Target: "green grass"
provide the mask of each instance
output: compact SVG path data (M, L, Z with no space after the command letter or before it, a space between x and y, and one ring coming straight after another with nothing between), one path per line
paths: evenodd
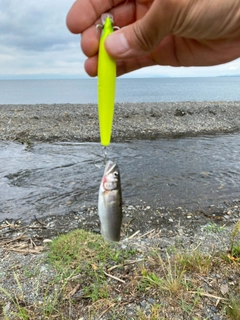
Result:
M185 252L181 252L176 254L176 258L178 262L178 263L181 267L183 269L186 271L197 272L200 274L204 274L208 273L212 266L212 261L213 263L212 257L211 255L203 254L197 250L192 250L194 251Z
M42 292L42 301L37 300L29 306L22 287L20 274L16 274L17 270L14 270L13 275L18 288L18 294L10 294L7 290L0 287L0 291L6 296L13 306L12 312L5 312L4 305L0 300L0 318L1 310L5 320L9 319L32 320L36 314L45 320L51 319L64 320L69 319L68 311L72 308L81 312L77 308L84 308L84 315L89 319L94 319L102 315L104 319L120 319L124 320L129 318L125 306L129 303L139 303L135 318L140 320L155 319L167 319L168 314L177 314L183 318L199 319L197 315L203 313L208 302L211 306L218 301L218 307L229 320L240 320L240 289L239 285L240 263L240 246L237 240L239 229L235 227L230 237L231 253L227 252L205 254L196 249L181 250L172 246L168 248L163 252L156 248L150 248L146 253L140 252L127 245L122 248L120 244L108 243L99 235L79 229L53 239L47 246L44 263L49 263L47 268L52 274L52 278L44 288L41 283L41 273L38 266L32 269L27 266L23 269L24 277L38 279L38 283L35 289L37 293ZM227 283L229 290L223 297L220 288L220 283ZM142 300L148 301L150 299L153 303L145 310L140 304ZM230 282L229 276L237 283L233 286ZM211 282L210 297L207 288ZM216 274L220 275L221 279L216 278ZM76 291L79 297L73 296Z
M211 232L215 233L219 233L225 229L225 226L221 226L213 222L211 222L209 223L201 229L204 229L202 230L208 233L212 233Z
M108 286L106 280L105 269L106 265L122 264L127 259L135 254L136 250L132 249L128 250L122 250L118 248L118 246L113 243L108 243L99 235L93 234L83 230L77 229L66 235L62 235L55 239L49 244L48 261L50 264L63 274L64 273L66 278L69 278L69 274L73 269L75 274L81 273L81 280L80 280L85 298L89 298L94 301L100 299L109 297Z
M115 247L114 243L110 243L106 242L100 235L93 234L89 232L83 230L77 229L65 235L62 235L53 240L49 245L48 262L55 267L60 270L64 268L72 268L79 267L83 269L92 265L96 265L98 269L101 269L107 262L112 263L114 262L119 264L129 257L135 254L136 250L123 250L119 249L117 245Z
M239 296L235 297L234 296L230 296L230 302L226 309L226 312L228 316L231 320L240 320L240 293Z

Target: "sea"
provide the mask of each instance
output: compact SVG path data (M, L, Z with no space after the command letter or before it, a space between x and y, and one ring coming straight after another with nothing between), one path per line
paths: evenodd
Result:
M116 86L116 102L170 102L193 101L240 101L240 76L233 77L205 77L183 78L118 78ZM67 103L76 104L97 103L97 79L87 78L88 79L28 80L0 80L0 104L63 104Z

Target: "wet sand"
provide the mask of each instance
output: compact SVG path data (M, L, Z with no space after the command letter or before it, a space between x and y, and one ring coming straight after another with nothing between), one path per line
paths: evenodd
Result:
M115 117L113 126L112 137L113 142L135 139L155 139L161 137L168 137L189 136L205 134L227 133L240 131L240 101L234 102L189 102L167 103L120 103L115 105ZM81 142L90 141L99 142L99 135L97 105L89 104L85 105L67 104L54 104L50 105L40 104L35 105L0 105L0 140L37 141L76 141Z

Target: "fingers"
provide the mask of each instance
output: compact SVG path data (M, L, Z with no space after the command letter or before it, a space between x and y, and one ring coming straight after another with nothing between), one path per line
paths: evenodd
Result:
M133 59L123 60L117 61L117 76L120 76L124 74L144 67L151 66L155 65L156 64L153 60L151 56L149 55L150 56L141 57L137 59ZM97 76L97 69L98 59L97 55L94 56L87 59L84 66L86 71L89 76L93 77Z
M115 32L108 37L105 43L108 53L117 60L118 70L119 75L150 65L193 66L213 65L230 61L239 57L239 42L240 36L239 21L240 13L239 8L240 0L218 0L214 1L204 0L199 1L189 0L76 0L69 12L67 19L67 25L72 33L82 33L81 46L83 51L88 57L85 66L86 72L91 76L97 76L97 57L99 41L99 36L96 32L95 26L98 22L102 13L109 12L113 14L116 25L120 27L127 26Z
M97 76L97 72L98 56L96 55L92 57L87 59L85 62L84 66L85 70L90 77L94 77Z
M142 68L159 64L164 65L179 66L179 63L175 55L176 51L174 44L175 43L174 38L171 34L162 40L158 48L151 53L143 56L131 59L123 59L117 60L117 77L122 75ZM93 77L97 76L97 67L98 59L97 55L98 43L97 41L97 48L95 54L86 60L85 65L85 70L89 76ZM187 60L189 55L188 54L186 58Z
M96 30L96 25L95 23L82 32L81 41L81 47L83 52L86 56L91 57L98 53L99 40L101 33L101 29ZM135 17L135 4L131 1L126 2L128 3L125 2L114 8L111 12L113 14L114 18L114 25L120 27L127 25L133 22ZM99 23L101 23L100 20Z
M157 64L153 61L151 55L143 57L132 59L130 59L117 61L117 76L121 76L122 75L139 69L150 66L156 65Z
M76 0L69 11L67 16L66 21L67 26L71 32L76 34L81 33L92 25L96 23L97 19L99 19L103 13L111 11L118 5L125 2L124 0L102 0L100 4L100 0ZM131 5L134 1L130 0ZM128 2L125 6L129 6Z
M99 45L99 40L101 32L101 29L96 29L95 25L92 26L82 33L81 38L81 47L83 52L86 56L91 57L97 54Z
M145 55L153 50L169 32L170 28L171 20L169 17L171 11L169 7L169 1L161 0L155 0L152 4L150 8L143 17L130 25L116 32L108 37L106 41L106 48L110 55L116 58L132 58Z
M92 1L84 0L76 0L69 11L66 19L66 23L68 28L71 32L76 34L80 33L87 28L96 21L99 16L95 10Z

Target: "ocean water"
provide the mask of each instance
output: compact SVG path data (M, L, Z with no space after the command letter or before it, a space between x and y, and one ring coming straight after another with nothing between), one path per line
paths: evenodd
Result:
M191 101L236 101L240 100L240 77L211 77L207 78L137 78L131 79L121 78L117 79L116 94L116 102L168 102ZM77 79L73 80L0 80L0 104L32 104L75 103L83 104L90 103L97 103L97 79Z

